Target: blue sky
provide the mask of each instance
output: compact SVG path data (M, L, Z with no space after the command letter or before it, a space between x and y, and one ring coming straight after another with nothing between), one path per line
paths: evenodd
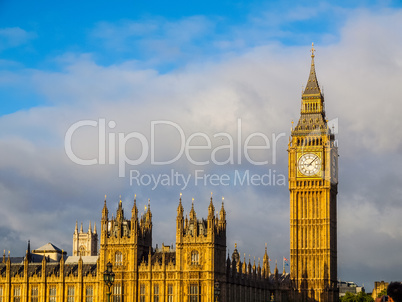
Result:
M179 68L189 63L218 60L226 56L244 52L253 47L273 42L288 47L310 44L312 40L320 44L326 44L337 41L342 27L347 19L358 10L376 10L397 7L399 2L371 1L337 1L336 3L301 1L221 1L217 2L201 1L186 1L173 3L161 1L122 1L112 4L108 1L99 1L73 2L65 5L51 1L31 2L2 1L0 9L0 41L1 61L3 73L7 70L12 72L17 70L28 77L31 70L63 70L69 55L89 54L97 65L107 66L133 60L141 66L154 69L161 73ZM47 100L38 95L28 79L23 90L19 83L2 85L2 95L9 100L2 107L0 113L5 114L38 105L48 104Z
M219 205L221 196L225 196L228 224L228 251L237 241L240 252L262 257L266 241L271 259L289 256L289 196L287 185L249 185L237 186L191 185L184 189L180 186L134 186L127 176L119 179L116 165L81 166L72 162L65 152L65 134L75 122L85 120L115 122L117 127L107 129L107 134L137 132L149 138L151 121L169 120L181 126L187 138L193 133L202 132L212 139L214 134L224 132L237 137L238 119L242 121L243 141L249 133L284 134L285 139L279 140L277 162L261 166L252 165L243 157L242 163L202 166L205 173L227 174L232 177L238 171L261 175L268 171L287 177L287 139L292 120L298 121L300 106L300 92L309 75L311 42L315 43L318 80L325 91L327 118L339 120L340 178L338 201L338 223L339 279L354 281L371 289L375 280L396 280L401 267L402 236L399 218L402 214L401 193L402 132L400 103L402 70L402 4L397 1L346 1L329 2L293 1L178 1L174 3L149 1L91 1L71 2L67 5L52 1L0 1L0 164L0 249L10 250L15 257L24 254L28 238L35 249L49 241L68 251L75 221L99 221L104 195L108 195L109 211L113 212L121 194L126 211L131 208L133 196L137 193L139 205L151 198L154 222L154 244L173 241L174 221L179 193L183 192L185 212L189 210L193 196L198 216L205 216L211 190ZM74 137L73 150L87 159L97 155L99 143L96 129L89 128ZM163 166L151 165L150 159L135 168L142 173L158 175L172 170L193 176L197 168L184 156L174 164ZM159 133L157 153L163 158L173 157L177 149L172 132ZM126 148L135 156L139 146L133 143ZM211 155L200 152L197 157L204 160ZM262 159L267 155L256 152L254 159Z

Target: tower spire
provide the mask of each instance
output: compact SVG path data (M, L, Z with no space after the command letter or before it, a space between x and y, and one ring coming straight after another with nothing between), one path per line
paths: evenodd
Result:
M106 203L106 197L107 197L105 194L104 206L102 212L102 220L108 220L108 211Z
M209 203L208 212L208 217L209 219L213 219L214 217L215 208L213 204L212 192L211 191L210 205Z
M194 208L194 198L192 198L192 207L190 213L190 220L194 220L196 216L196 214Z
M321 95L321 91L318 84L315 68L315 64L314 60L315 56L315 52L314 43L312 43L311 54L311 64L309 76L303 95L303 96L308 95L312 95L316 94Z
M315 56L315 51L314 44L313 42L311 50L311 65L308 80L303 93L302 92L301 114L300 118L295 128L294 129L292 123L292 136L297 135L302 136L306 134L315 132L318 136L319 132L324 132L323 133L327 131L327 126L325 114L324 97L319 86L316 73L314 60Z
M224 208L224 197L222 197L222 203L220 213L220 221L223 222L226 220L226 212Z
M184 207L183 209L182 200L182 193L180 193L179 206L178 204L177 212L177 216L179 217L183 217Z
M138 209L136 203L136 193L134 196L134 201L132 209L132 219L137 219L138 217Z

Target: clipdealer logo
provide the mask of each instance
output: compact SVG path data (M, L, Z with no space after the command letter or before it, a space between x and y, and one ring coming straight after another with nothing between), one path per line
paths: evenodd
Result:
M237 131L234 136L226 132L218 132L211 136L202 132L196 132L186 136L182 127L177 123L165 120L151 121L150 126L150 135L149 139L142 133L135 131L128 133L110 131L116 127L116 122L112 120L107 122L104 117L97 120L82 120L71 125L66 132L64 142L66 154L71 161L79 165L87 166L100 165L118 165L118 177L127 177L127 167L138 167L129 171L130 185L145 186L152 186L152 191L160 185L175 185L185 189L193 178L194 185L285 185L285 175L277 174L275 170L269 169L263 174L254 174L247 170L234 169L233 174L225 174L207 173L202 169L195 169L194 173L184 174L171 168L170 173L144 174L137 168L148 161L152 166L165 166L172 165L183 158L196 167L205 167L212 164L217 166L228 165L240 165L244 162L258 166L271 164L275 165L277 161L277 145L279 140L285 137L285 133L267 135L260 132L254 132L246 136L243 141L242 124L241 118L237 120ZM88 127L97 129L98 135L98 153L91 158L83 158L73 150L73 136L79 134L83 130L88 130ZM178 142L178 150L170 159L158 160L158 152L164 152L156 147L158 134L169 130ZM126 148L128 143L134 143L139 146L136 150L137 154L136 158L128 157ZM194 154L197 152L209 155L203 161L197 160ZM260 153L258 160L250 154Z

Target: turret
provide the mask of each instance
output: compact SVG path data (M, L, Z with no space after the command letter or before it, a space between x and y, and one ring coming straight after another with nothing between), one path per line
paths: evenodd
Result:
M138 220L138 209L136 203L136 194L134 197L134 201L132 209L132 214L131 218L132 222L134 220Z
M152 229L152 215L150 207L150 199L148 199L148 206L147 211L145 215L146 219L145 220L145 224L148 229Z
M194 209L194 198L192 198L192 207L190 213L190 224L193 220L194 223L196 220L196 213Z
M232 255L232 262L237 264L240 263L240 257L239 253L237 249L237 243L235 243L235 248Z
M264 278L268 278L270 275L271 274L270 269L269 258L267 252L267 243L265 246L265 252L263 258L263 269L262 267L263 272L263 276Z
M102 210L102 221L107 221L108 219L108 211L106 203L106 196L105 194L104 206Z
M116 215L116 220L120 225L123 220L124 218L124 211L122 207L121 195L120 197L119 204Z
M108 229L108 211L106 203L106 196L105 194L104 206L102 210L101 227L101 242L105 243L106 239L107 241Z
M177 209L176 228L176 233L178 236L182 236L183 235L184 219L184 209L182 204L182 200L181 198L182 194L180 192L180 195L179 204Z
M131 214L131 228L132 236L137 236L138 232L138 209L136 203L136 195L135 195L132 209Z
M247 268L246 259L245 255L246 255L244 252L244 258L242 267L242 271L244 274L247 273Z
M224 208L224 199L222 196L222 204L220 212L219 222L219 226L220 230L226 230L226 212Z
M213 204L212 194L211 192L211 196L210 203L208 209L208 222L207 228L208 226L208 232L213 232L215 228L215 221L214 216L215 208Z
M279 275L279 273L277 265L277 259L275 262L275 266L274 273L275 279L278 279Z

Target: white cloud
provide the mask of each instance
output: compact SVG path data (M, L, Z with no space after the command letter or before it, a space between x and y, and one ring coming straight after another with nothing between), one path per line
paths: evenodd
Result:
M0 51L1 51L8 48L13 48L22 45L26 43L30 40L34 39L37 37L36 33L32 32L28 32L18 27L10 27L8 28L0 28Z

